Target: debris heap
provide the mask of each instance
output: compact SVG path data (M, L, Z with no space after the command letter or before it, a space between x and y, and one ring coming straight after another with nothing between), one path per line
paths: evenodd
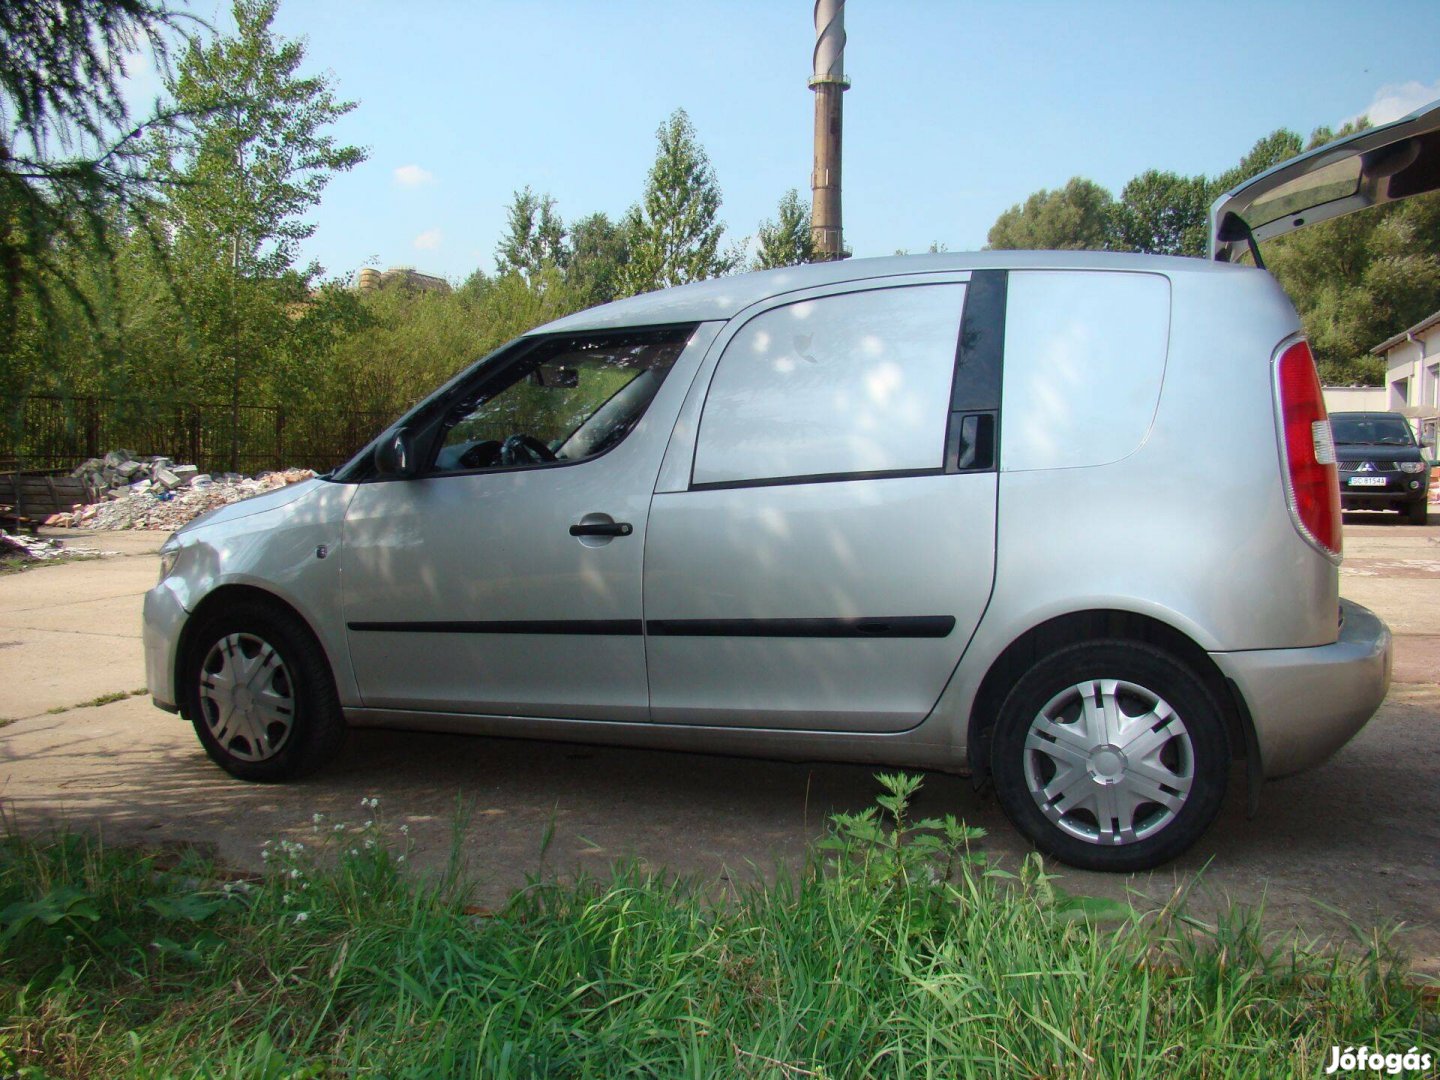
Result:
M42 561L58 558L66 553L61 542L54 540L10 534L0 528L0 557L18 557L28 560Z
M94 490L105 493L100 501L49 517L46 526L109 530L133 528L173 531L206 511L315 476L314 471L294 468L247 477L236 473L202 474L194 464L177 464L167 457L142 457L122 449L83 462L71 475L86 479Z

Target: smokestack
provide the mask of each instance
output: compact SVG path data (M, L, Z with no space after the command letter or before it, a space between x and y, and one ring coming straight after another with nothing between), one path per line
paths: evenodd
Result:
M843 259L848 255L843 246L841 211L842 94L851 84L844 74L844 49L846 38L844 27L844 0L816 0L814 10L816 41L813 58L813 72L808 84L815 93L814 166L812 177L812 235L818 261Z

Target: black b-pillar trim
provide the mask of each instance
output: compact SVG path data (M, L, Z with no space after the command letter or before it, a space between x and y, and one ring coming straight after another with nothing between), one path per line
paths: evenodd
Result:
M957 346L944 460L946 473L992 471L999 467L999 419L1003 380L1003 356L1009 272L1000 270L975 270L967 287Z

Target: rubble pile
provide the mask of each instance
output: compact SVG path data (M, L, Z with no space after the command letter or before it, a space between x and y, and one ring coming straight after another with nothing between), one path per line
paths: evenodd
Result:
M101 501L48 517L46 526L109 530L133 528L173 531L206 511L315 476L313 470L295 468L248 477L236 473L202 474L195 465L177 464L167 457L141 457L122 449L83 462L71 475L87 479L94 490L105 493Z
M10 534L0 528L0 557L9 556L19 556L27 560L43 561L58 558L67 554L60 541Z
M107 453L104 458L90 458L72 471L71 476L86 480L91 488L100 493L108 493L125 489L130 491L173 490L190 485L200 472L195 465L176 465L170 458L161 456L143 457L122 449Z

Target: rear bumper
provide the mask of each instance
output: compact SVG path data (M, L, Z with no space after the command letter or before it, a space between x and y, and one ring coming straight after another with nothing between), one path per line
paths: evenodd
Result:
M1235 683L1252 716L1261 758L1261 770L1266 778L1280 777L1318 766L1350 740L1375 713L1389 689L1393 644L1388 626L1370 611L1349 601L1341 600L1342 624L1338 640L1330 645L1307 648L1210 653L1222 672Z

